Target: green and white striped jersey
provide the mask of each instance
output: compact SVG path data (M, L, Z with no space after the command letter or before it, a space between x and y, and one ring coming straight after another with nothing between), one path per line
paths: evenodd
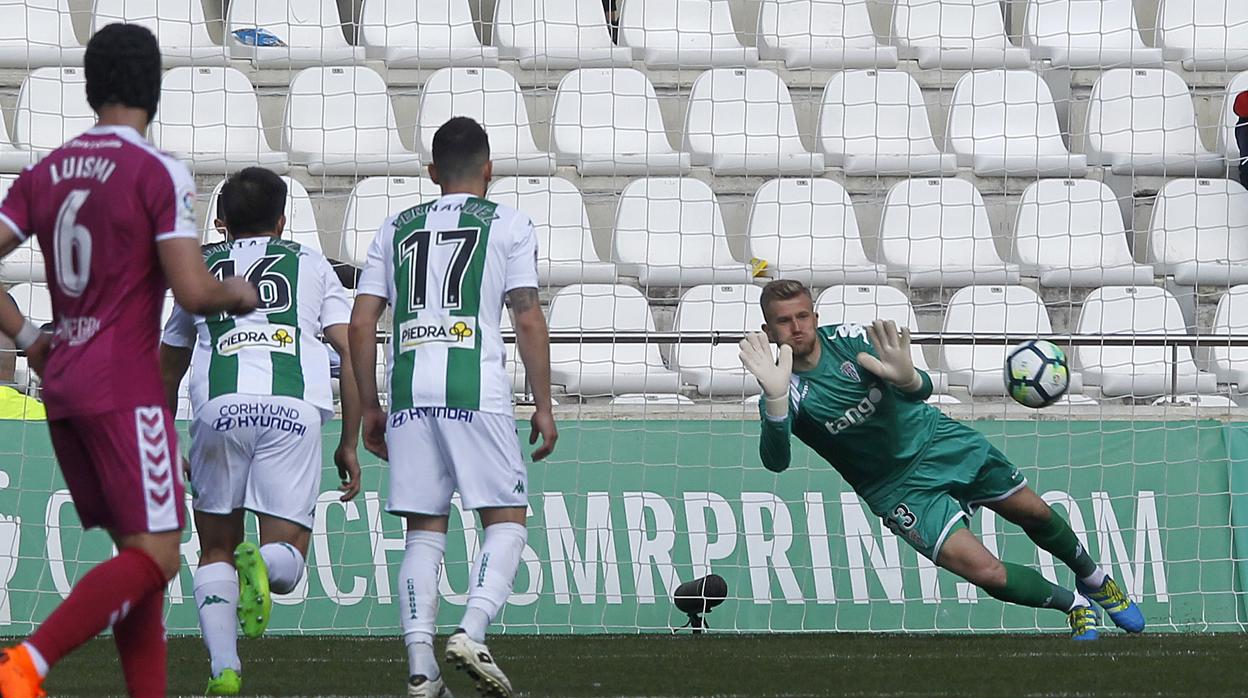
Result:
M516 288L538 288L536 230L528 216L510 207L466 194L451 194L406 210L383 222L371 246L356 292L386 298L393 309L393 337L389 346L390 410L418 407L447 407L513 415L511 384L504 367L505 355L500 326L505 294Z
M241 275L257 286L261 304L255 312L242 316L223 314L210 317L194 316L176 305L165 329L162 342L174 346L194 348L191 371L190 394L193 410L197 413L208 400L224 395L235 394L287 396L301 399L320 409L324 418L332 418L334 411L328 350L319 337L328 326L350 323L351 304L340 281L326 258L319 251L295 243L265 236L243 238L204 248L205 264L217 279Z

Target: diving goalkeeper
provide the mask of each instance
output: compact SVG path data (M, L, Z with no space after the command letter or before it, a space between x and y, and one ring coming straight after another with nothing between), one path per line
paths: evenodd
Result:
M752 333L740 343L740 361L757 379L763 389L760 455L765 468L780 473L790 465L790 435L794 435L830 463L887 526L924 556L1004 602L1065 612L1075 640L1097 640L1098 615L1091 605L1094 600L1120 628L1136 634L1146 627L1141 611L1087 553L1066 522L1029 487L1021 473L979 433L924 402L933 391L930 376L913 366L908 330L882 320L866 327L850 324L819 327L810 290L797 281L779 280L767 284L761 296L765 333ZM1036 545L1061 560L1077 574L1076 591L1053 584L1032 568L998 560L966 526L971 514L982 505L1021 527ZM780 345L778 361L768 340Z

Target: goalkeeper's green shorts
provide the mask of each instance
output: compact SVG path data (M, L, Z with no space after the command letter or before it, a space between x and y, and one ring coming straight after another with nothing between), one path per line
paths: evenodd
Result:
M1013 464L980 433L952 419L941 419L930 444L921 461L902 481L873 497L868 504L893 532L929 559L936 561L942 545L959 525L964 527L979 506L1004 499L1026 487L1026 479Z

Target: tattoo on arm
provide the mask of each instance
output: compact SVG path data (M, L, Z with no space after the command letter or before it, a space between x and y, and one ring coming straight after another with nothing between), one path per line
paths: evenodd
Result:
M540 301L537 288L517 288L507 293L507 300L508 304L512 310L517 315L528 311L534 307L540 307Z

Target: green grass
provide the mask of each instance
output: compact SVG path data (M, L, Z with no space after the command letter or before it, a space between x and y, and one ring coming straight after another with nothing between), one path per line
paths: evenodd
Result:
M521 696L1133 696L1192 696L1243 695L1248 689L1248 637L1238 634L1125 636L1108 631L1100 643L1074 643L1061 637L1008 635L930 636L879 634L647 636L496 636L489 643ZM286 637L241 642L245 695L401 695L405 687L406 659L398 638L312 638ZM45 688L54 696L120 694L124 687L112 642L98 639L73 654L55 669ZM170 695L194 695L203 690L208 670L205 651L197 638L172 638L170 646ZM468 679L449 671L449 684L459 698L475 695Z

